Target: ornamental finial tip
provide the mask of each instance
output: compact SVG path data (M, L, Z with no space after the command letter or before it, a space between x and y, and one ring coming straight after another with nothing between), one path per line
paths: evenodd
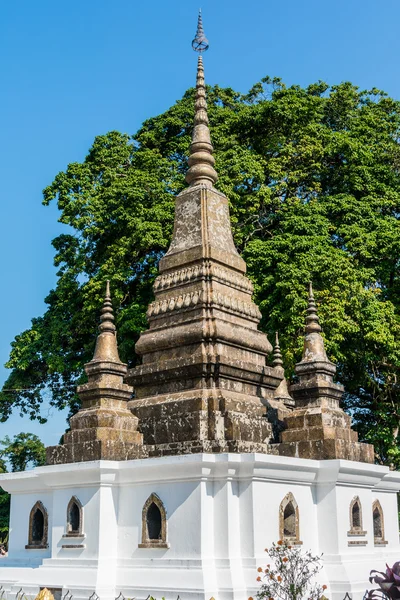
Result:
M201 53L205 51L209 48L209 43L204 33L202 18L201 7L199 10L197 29L195 37L192 41L192 47L194 51Z

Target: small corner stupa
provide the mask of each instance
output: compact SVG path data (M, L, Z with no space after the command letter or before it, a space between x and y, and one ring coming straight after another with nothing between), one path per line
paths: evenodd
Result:
M252 300L253 287L246 275L246 265L234 246L227 198L213 186L217 180L208 121L202 52L208 48L200 13L197 32L191 46L200 53L198 58L194 125L186 178L188 186L176 199L174 232L170 248L160 262L159 275L154 284L155 301L148 308L149 329L143 333L136 345L136 351L142 358L142 364L128 372L127 381L135 388L135 398L128 403L133 413L137 416L150 456L202 452L274 452L269 445L273 433L262 401L271 399L283 376L280 370L266 366L266 358L273 348L265 335L256 328L262 315Z
M286 428L281 435L282 442L279 446L279 454L314 459L344 459L374 463L374 450L372 445L358 442L358 433L351 429L351 417L340 408L339 403L344 391L343 385L333 382L337 367L327 357L318 316L311 281L310 284L302 360L294 368L299 382L289 387L297 408L293 412L285 417Z
M143 435L137 431L138 419L128 410L127 403L132 395L132 388L123 381L128 367L119 358L109 282L107 282L106 293L101 313L99 329L93 359L84 366L89 382L79 386L77 391L83 406L70 420L70 431L64 434L64 444L46 448L47 464L55 464L88 461L103 459L112 460L124 460L143 457Z

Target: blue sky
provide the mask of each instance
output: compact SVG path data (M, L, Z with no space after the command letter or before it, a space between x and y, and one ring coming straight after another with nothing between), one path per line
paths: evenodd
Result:
M0 4L0 69L2 84L0 100L0 169L2 218L1 222L0 255L3 290L0 296L1 331L0 344L0 366L6 362L13 337L29 327L31 318L45 311L44 298L56 282L51 241L60 231L56 206L43 207L41 191L70 162L82 160L96 135L112 130L134 133L144 119L164 111L194 83L196 56L189 46L195 32L199 2L192 0L147 1L121 0L17 0ZM398 24L400 20L399 0L335 0L307 0L303 2L292 0L201 0L205 32L210 41L210 49L205 56L206 82L245 91L265 75L280 76L286 83L306 85L321 79L333 85L347 79L364 89L377 87L400 99ZM37 432L47 445L56 443L65 428L65 415L51 411L48 425L42 426L16 415L0 427L0 438L23 431ZM8 371L0 368L1 383L5 380Z

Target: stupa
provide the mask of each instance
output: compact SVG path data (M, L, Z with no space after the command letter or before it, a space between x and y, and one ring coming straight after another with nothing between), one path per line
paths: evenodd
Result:
M264 563L264 548L280 538L325 557L321 580L328 585L327 597L342 600L347 592L353 600L361 600L368 583L369 570L399 559L397 493L400 489L400 474L374 463L373 447L359 442L348 417L339 406L343 386L334 382L335 368L326 353L311 285L302 359L296 366L297 384L286 382L278 336L273 347L258 327L260 312L252 300L252 284L246 276L246 268L233 243L227 198L214 187L217 180L208 121L203 60L200 52L197 69L194 129L185 189L176 199L175 224L171 246L160 262L160 272L154 286L155 298L148 310L149 329L142 334L135 348L143 363L130 371L119 359L110 290L107 286L93 360L85 366L88 382L77 389L83 403L61 445L47 449L47 465L27 472L0 475L0 485L12 494L9 555L0 562L0 584L9 599L21 589L30 600L44 587L51 590L56 600L133 598L144 600L150 593L157 598L192 600L244 600L257 594L257 567ZM200 16L193 48L201 52L208 48ZM266 362L273 349L272 367Z

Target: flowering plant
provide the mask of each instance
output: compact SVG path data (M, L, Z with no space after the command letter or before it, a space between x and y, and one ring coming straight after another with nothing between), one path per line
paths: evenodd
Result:
M386 572L380 572L375 570L371 570L369 579L370 583L375 583L379 585L379 587L369 591L367 597L369 600L373 600L377 598L387 598L391 600L396 600L400 599L400 561L397 561L391 568L387 565Z
M321 600L327 586L316 584L313 580L322 567L320 563L322 557L313 555L308 551L304 552L297 546L291 546L287 542L280 540L265 550L272 562L264 568L259 567L257 581L262 582L257 595L257 600L300 600L304 598L308 600Z

